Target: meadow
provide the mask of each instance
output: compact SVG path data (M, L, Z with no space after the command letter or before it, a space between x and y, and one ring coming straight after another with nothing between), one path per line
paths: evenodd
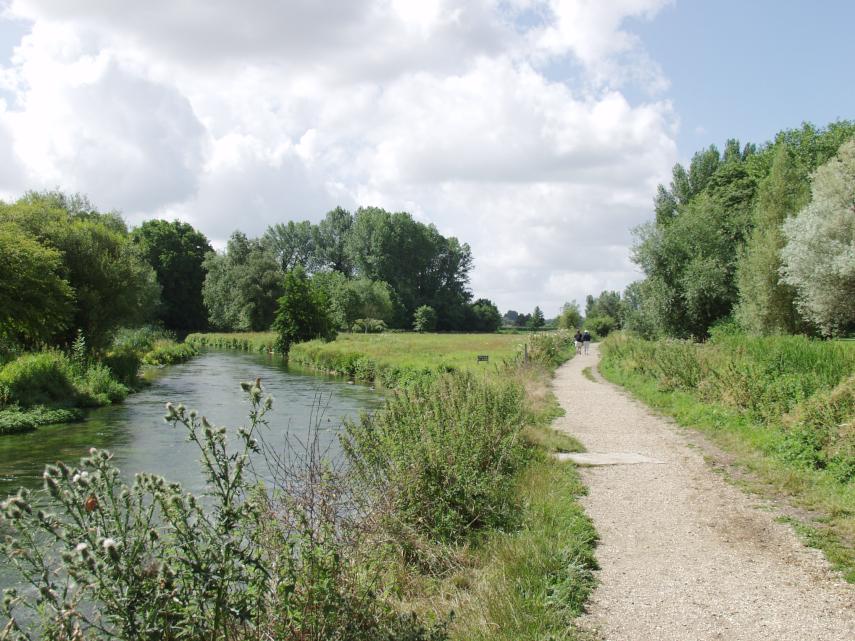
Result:
M674 340L647 341L628 334L611 335L602 345L601 371L609 380L625 386L650 406L674 417L681 424L701 430L733 459L736 465L752 472L740 481L765 494L785 497L799 509L793 518L807 543L821 549L849 580L855 582L855 344L849 341L821 341L799 336L752 337L741 335L715 335L705 344Z
M427 374L455 371L480 371L495 372L497 367L522 358L524 343L534 350L544 343L532 340L532 335L424 333L389 332L377 334L341 333L333 342L316 340L295 344L289 353L289 362L300 367L341 376L358 381L381 384L385 387L394 387L403 381ZM276 336L273 332L227 334L223 333L190 334L185 341L193 346L268 352L272 352ZM478 356L487 356L489 361L478 362Z

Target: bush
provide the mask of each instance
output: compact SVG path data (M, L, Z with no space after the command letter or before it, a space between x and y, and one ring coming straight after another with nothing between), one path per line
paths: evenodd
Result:
M67 357L57 350L37 353L26 354L7 364L0 371L0 392L3 404L17 403L23 407L61 403L73 404L79 394L75 387L70 363Z
M417 332L428 332L436 330L437 320L437 315L435 309L427 305L422 305L415 310L413 324L413 329Z
M132 386L136 384L139 371L142 362L141 353L128 344L122 344L115 347L106 354L103 359L103 363L109 368L118 381L128 386Z
M355 473L373 495L391 502L398 526L433 541L454 542L482 528L507 526L514 518L512 478L525 459L525 449L520 436L524 412L524 390L512 381L486 383L467 373L453 373L431 380L416 382L400 391L389 400L384 410L346 424L342 444Z
M609 335L617 326L617 321L613 318L609 316L593 316L589 318L586 318L584 322L585 329L589 330L596 338L602 339Z
M23 410L17 407L12 407L0 410L0 435L24 432L33 430L40 426L61 423L67 423L82 420L84 416L82 411L75 409L49 409L39 406L27 410Z
M102 406L123 400L129 393L128 387L115 380L109 367L100 363L95 363L88 366L78 385L78 393L79 403L88 406Z
M193 345L186 343L176 343L170 340L161 340L156 342L150 351L146 353L143 359L143 363L156 366L176 364L185 362L198 355L198 350Z

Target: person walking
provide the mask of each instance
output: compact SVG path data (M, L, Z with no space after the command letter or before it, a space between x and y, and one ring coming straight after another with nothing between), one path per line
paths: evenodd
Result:
M582 339L582 335L581 331L577 329L577 330L574 336L574 342L575 346L576 354L582 354L582 346L583 344Z
M588 355L589 351L589 347L591 340L591 335L587 329L582 333L582 340L584 348L584 354Z

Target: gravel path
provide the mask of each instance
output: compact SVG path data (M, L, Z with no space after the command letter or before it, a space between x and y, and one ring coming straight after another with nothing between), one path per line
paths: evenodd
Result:
M619 388L601 379L594 383L582 376L582 369L597 364L596 344L589 355L578 356L558 370L554 383L555 393L568 414L554 425L578 437L591 455L602 453L606 464L580 468L590 494L582 501L602 540L596 552L602 570L598 572L599 585L580 624L610 641L699 641L704 640L855 641L855 588L833 573L819 551L802 546L788 526L775 522L775 513L710 471L698 450L690 447L692 435L656 416Z

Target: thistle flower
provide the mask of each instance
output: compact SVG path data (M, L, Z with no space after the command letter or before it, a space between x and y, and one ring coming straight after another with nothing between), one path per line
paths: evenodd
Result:
M120 559L119 554L117 542L111 538L107 538L102 541L102 546L112 561L116 562Z

